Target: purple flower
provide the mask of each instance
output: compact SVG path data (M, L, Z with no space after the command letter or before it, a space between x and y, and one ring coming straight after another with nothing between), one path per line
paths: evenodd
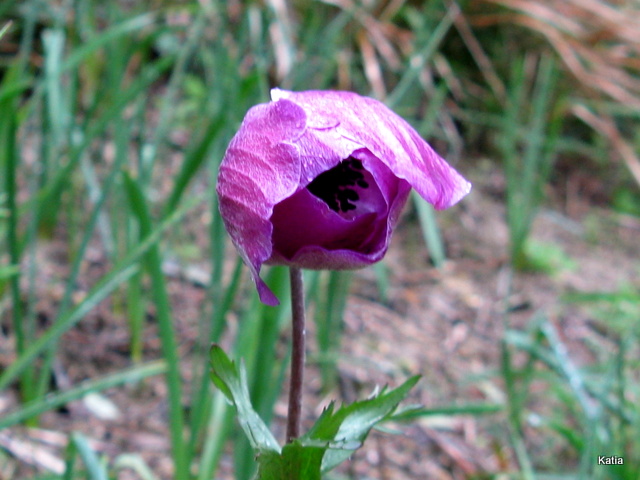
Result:
M291 92L274 88L271 92L272 102L255 106L249 110L239 130L230 143L220 166L217 189L221 214L233 242L250 269L262 303L277 306L278 300L258 275L263 264L278 264L314 269L355 269L377 262L385 255L395 223L412 187L438 210L454 204L470 191L471 185L441 158L407 122L376 100L348 92L332 91Z

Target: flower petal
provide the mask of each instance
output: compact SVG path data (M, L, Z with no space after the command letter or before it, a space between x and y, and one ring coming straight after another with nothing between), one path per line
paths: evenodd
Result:
M298 147L293 142L303 134L307 122L304 110L290 101L284 101L258 105L249 110L239 130L230 143L219 170L217 189L221 214L233 242L243 258L250 268L262 301L267 304L279 304L259 276L260 267L271 255L271 244L272 226L269 221L274 205L293 194L299 186L300 176L300 163Z
M347 92L323 91L293 92L275 89L271 91L273 101L250 109L225 153L219 172L217 189L221 214L233 242L248 265L262 301L271 306L279 302L259 276L262 263L278 263L313 268L341 269L362 267L380 260L386 251L393 228L412 186L438 209L453 205L470 190L470 184L433 151L409 124L378 101ZM315 196L319 192L332 192L318 183L313 195L307 188L317 177L350 158L361 161L368 177L339 201L346 201L348 213L332 211L324 200Z
M354 152L352 156L362 161L365 169L371 173L379 189L387 202L388 208L387 228L389 229L389 237L396 224L402 209L406 203L411 190L411 185L406 181L395 176L386 165L373 155L367 149L361 149Z
M456 203L470 191L471 185L429 146L407 122L379 101L350 92L334 91L316 91L292 92L273 88L271 95L274 100L287 99L302 107L309 118L322 118L327 125L338 123L335 129L316 128L314 132L319 140L332 148L339 148L344 141L351 142L367 149L389 167L396 176L406 180L417 190L420 195L437 209L444 209ZM335 138L336 131L340 134L341 140L336 143ZM310 135L307 131L305 138Z
M357 216L345 215L332 210L324 201L313 194L307 189L303 189L275 206L271 220L273 227L273 254L268 263L296 265L300 267L314 269L340 269L359 268L374 262L371 258L377 258L386 250L388 242L386 227L387 208L378 187L374 183L370 186L372 201L383 205L381 211L368 211L366 205ZM320 259L314 257L314 252L328 252L340 251L359 252L364 255L338 255L328 264L323 254Z
M274 248L272 256L268 263L292 265L312 269L329 269L336 270L360 268L369 265L383 257L388 245L388 239L386 233L386 220L375 213L366 213L352 219L347 219L330 209L325 202L311 194L306 188L276 206L271 220L274 226Z

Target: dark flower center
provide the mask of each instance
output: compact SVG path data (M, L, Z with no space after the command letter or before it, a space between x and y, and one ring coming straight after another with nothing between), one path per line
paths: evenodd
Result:
M357 208L354 202L358 201L360 197L356 190L356 186L364 189L369 187L368 183L364 180L365 176L362 172L364 168L361 161L350 157L340 163L335 167L317 176L307 187L312 194L321 199L333 210L337 212L346 212Z

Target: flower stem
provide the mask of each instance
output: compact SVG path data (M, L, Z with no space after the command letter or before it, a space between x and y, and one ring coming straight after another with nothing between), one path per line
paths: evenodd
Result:
M305 310L303 278L301 269L296 267L290 267L291 298L292 306L292 345L291 366L286 441L289 443L300 435L303 378L305 358Z

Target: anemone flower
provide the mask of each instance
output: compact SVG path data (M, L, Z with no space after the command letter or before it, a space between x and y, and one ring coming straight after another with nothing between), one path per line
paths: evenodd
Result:
M471 185L431 148L409 124L379 101L348 92L334 91L314 91L294 92L272 89L270 103L257 105L250 109L229 145L219 170L217 190L221 214L232 241L250 269L262 303L276 306L279 301L259 276L262 264L283 265L299 268L340 270L361 268L381 260L388 248L392 232L412 187L438 210L450 207L470 192Z

